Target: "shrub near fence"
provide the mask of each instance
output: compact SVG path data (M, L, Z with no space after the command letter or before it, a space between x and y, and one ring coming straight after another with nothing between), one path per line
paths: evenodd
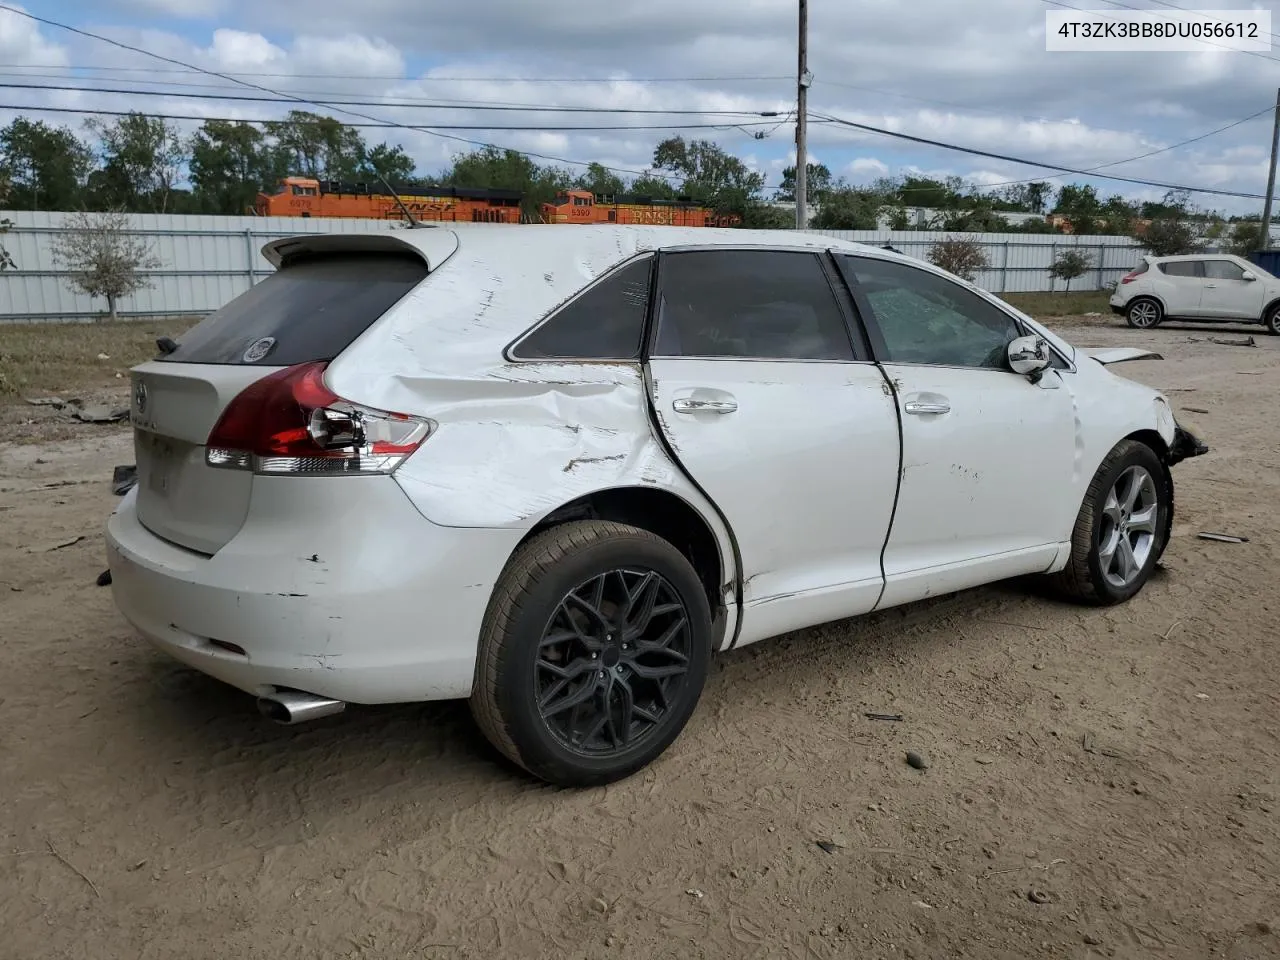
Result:
M394 221L157 215L134 215L129 219L132 229L147 239L161 266L147 272L152 285L120 301L120 314L125 317L202 315L216 309L273 271L259 251L270 240L303 233L404 229ZM1049 268L1062 250L1077 248L1089 254L1093 265L1085 275L1072 282L1072 290L1100 289L1116 281L1137 263L1144 249L1124 237L1021 234L949 234L937 231L809 231L881 247L886 241L902 253L925 260L932 244L947 235L973 238L983 250L991 266L974 277L977 284L995 293L1063 290L1063 282L1049 277ZM106 304L74 291L53 258L54 237L62 231L65 214L17 211L5 214L14 224L5 241L17 268L0 272L0 322L93 320L105 314ZM518 229L522 227L457 224L460 229Z

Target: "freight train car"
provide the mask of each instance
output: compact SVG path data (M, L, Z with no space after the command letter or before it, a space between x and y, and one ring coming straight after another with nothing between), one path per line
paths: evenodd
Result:
M609 223L707 227L739 225L741 218L735 215L719 213L688 198L665 200L639 196L612 195L596 195L586 191L570 190L558 194L552 202L541 204L542 219L549 223Z
M276 194L258 194L253 213L262 216L404 219L404 208L416 219L423 221L517 223L521 221L521 193L516 191L431 185L413 187L392 185L394 195L379 184L341 182L289 176L283 180Z

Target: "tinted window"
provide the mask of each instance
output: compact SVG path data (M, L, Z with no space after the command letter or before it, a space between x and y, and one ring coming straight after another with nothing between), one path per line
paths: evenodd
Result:
M973 292L939 275L899 263L862 257L838 257L852 284L858 284L870 305L883 346L885 362L975 367L1007 368L1006 349L1009 341L1024 334L1016 320Z
M855 359L845 323L818 255L812 253L734 250L675 253L662 258L657 342L654 353L661 356L732 357L771 359L847 360Z
M284 366L308 361L334 358L427 275L427 265L420 258L382 253L315 257L290 265L274 273L200 322L180 338L177 350L159 359L174 362L222 364L244 364L246 350L263 338L274 338L272 349L250 362L266 366Z
M1204 277L1204 264L1200 261L1174 261L1159 264L1160 270L1167 275L1177 277Z
M1231 261L1221 260L1211 260L1204 263L1204 274L1206 278L1215 279L1243 281L1244 269Z
M649 282L652 257L648 256L630 263L603 278L553 314L512 350L512 356L522 359L575 359L630 360L639 357L649 293Z

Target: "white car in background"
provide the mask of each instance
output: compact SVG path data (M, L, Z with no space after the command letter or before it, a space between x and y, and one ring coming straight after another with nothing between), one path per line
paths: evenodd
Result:
M1136 349L1083 353L989 294L914 258L804 233L682 228L526 226L303 236L271 242L264 252L279 271L191 329L170 352L131 371L138 481L107 522L115 602L137 630L169 655L255 696L266 715L286 723L337 712L346 705L468 698L480 726L502 754L553 784L607 783L647 765L677 737L698 702L712 655L800 628L1026 574L1048 574L1066 595L1092 605L1124 602L1142 588L1169 540L1174 504L1171 465L1205 451L1155 390L1109 373L1103 364L1153 355Z
M1163 257L1146 256L1136 268L1121 279L1109 300L1111 311L1124 316L1131 327L1148 330L1165 320L1179 320L1262 323L1272 334L1280 334L1280 279L1242 258L1224 253Z

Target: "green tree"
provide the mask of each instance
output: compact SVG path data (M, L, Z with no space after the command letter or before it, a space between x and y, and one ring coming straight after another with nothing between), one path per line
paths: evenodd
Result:
M358 130L347 126L333 118L304 111L292 110L283 121L270 121L265 124L267 134L272 140L277 166L284 174L332 180L355 180L366 167L366 145Z
M79 205L81 191L92 162L92 151L66 127L54 127L42 122L19 117L0 131L0 166L10 184L8 203L16 208L62 210L71 209Z
M151 279L144 271L157 268L160 263L145 238L130 233L128 215L117 210L94 214L81 211L70 215L63 223L63 229L53 239L53 257L55 262L70 272L69 284L92 297L104 297L108 304L108 320L117 320L118 299L151 285Z
M1228 251L1237 255L1244 256L1256 251L1264 249L1261 222L1257 221L1241 221L1234 224L1228 234L1227 247Z
M271 156L266 148L265 137L256 127L248 123L208 120L190 140L190 178L193 188L193 205L197 212L228 215L241 215L251 206L260 190L270 189L278 178L270 167Z
M1102 214L1102 206L1093 187L1070 184L1061 188L1053 212L1064 216L1070 224L1072 232L1076 234L1090 234L1096 231L1098 221Z
M1143 229L1135 229L1132 235L1134 239L1144 244L1156 256L1172 256L1195 252L1201 245L1197 236L1188 197L1184 192L1169 191L1160 203L1143 204L1143 210L1155 215Z
M629 185L629 192L639 196L644 196L656 199L675 199L676 191L668 179L655 173L647 172L635 178Z
M820 206L832 190L842 186L832 174L826 165L819 163L806 163L806 201ZM795 202L796 165L784 167L781 183L775 195L775 199L785 202Z
M367 151L361 164L361 172L382 177L392 183L404 183L414 179L416 171L416 164L400 145L391 146L384 142Z
M812 226L817 229L862 230L877 230L879 216L886 197L871 190L840 185L827 192L812 221Z
M1066 291L1070 290L1070 281L1084 275L1094 265L1090 255L1080 250L1068 250L1060 253L1048 271L1050 277L1064 280Z
M454 157L452 166L441 175L441 182L446 185L519 191L523 193L526 213L535 214L540 204L551 200L556 193L569 188L573 182L572 176L561 168L549 166L544 167L518 151L488 146Z
M682 178L680 192L724 212L732 212L744 215L758 200L765 181L764 175L747 167L740 159L729 154L713 142L702 140L685 141L681 136L675 136L662 141L655 148L653 165L656 169L667 171Z
M162 119L132 112L111 122L91 118L86 125L99 137L102 167L89 176L88 192L94 205L101 209L119 209L134 212L169 212L175 188L187 159L185 147L176 128Z
M965 238L947 236L933 244L927 255L929 261L942 269L971 282L979 271L989 266L988 260L980 245L975 241Z
M1132 234L1134 222L1138 215L1137 206L1118 195L1114 195L1101 205L1093 228L1095 232L1106 235L1128 236Z
M10 189L9 181L4 171L0 169L0 207L7 206ZM16 268L16 264L5 247L0 242L0 271ZM5 218L0 220L0 235L7 233L12 227L12 221Z
M597 195L604 195L615 196L626 192L626 185L621 177L599 163L594 162L589 164L586 170L575 179L574 186L578 189L585 190Z

